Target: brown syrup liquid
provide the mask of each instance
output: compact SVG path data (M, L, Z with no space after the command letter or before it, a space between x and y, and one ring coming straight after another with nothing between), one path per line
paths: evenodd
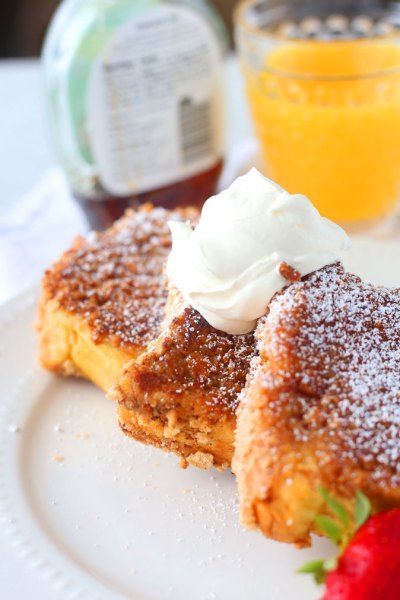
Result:
M223 164L222 158L215 166L206 171L179 182L154 190L125 197L117 197L106 195L102 200L78 196L76 198L92 228L99 231L104 230L123 214L128 207L136 207L145 203L151 203L155 206L160 206L170 209L187 206L195 206L201 208L205 201L215 193Z

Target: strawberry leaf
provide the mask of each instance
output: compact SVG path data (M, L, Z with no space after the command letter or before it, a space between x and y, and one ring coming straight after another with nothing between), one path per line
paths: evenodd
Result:
M349 524L349 516L347 511L344 506L329 493L322 485L319 489L321 495L332 512L338 518L345 528L348 528Z
M307 574L312 574L316 583L320 584L324 582L326 577L327 573L333 570L337 567L337 561L336 556L335 558L326 560L317 560L311 561L303 565L298 571L298 573Z
M324 567L324 560L314 560L309 562L308 562L301 566L298 571L300 573L314 573L318 571Z
M328 517L324 516L317 516L315 521L321 531L336 544L340 545L342 538L342 532L340 527L335 521Z
M319 492L325 501L327 505L337 520L324 515L320 515L315 518L315 522L321 532L339 546L339 554L331 559L321 560L315 560L307 563L300 568L298 572L303 573L312 574L317 583L324 583L328 573L337 569L339 559L355 532L368 518L371 512L371 504L367 497L361 492L357 490L354 514L354 519L355 531L350 525L350 517L345 507L337 500L324 488L320 487Z
M369 499L360 491L356 491L356 500L354 516L355 528L357 531L366 521L371 513L371 505Z
M335 557L333 557L324 561L324 568L327 573L336 569L338 564L338 559L335 555Z
M325 565L325 560L315 560L307 563L302 566L298 571L298 573L307 574L312 574L316 583L320 584L324 582L326 574Z
M321 570L313 575L314 577L315 582L320 585L324 583L326 578L326 573L324 569Z

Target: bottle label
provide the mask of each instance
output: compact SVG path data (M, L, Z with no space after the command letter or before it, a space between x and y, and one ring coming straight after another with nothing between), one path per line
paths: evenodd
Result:
M215 34L206 20L195 12L179 6L158 6L140 15L121 26L113 35L95 64L91 76L87 99L87 131L100 182L107 191L118 196L124 196L156 189L205 171L215 165L222 155L222 71L221 66L222 52Z

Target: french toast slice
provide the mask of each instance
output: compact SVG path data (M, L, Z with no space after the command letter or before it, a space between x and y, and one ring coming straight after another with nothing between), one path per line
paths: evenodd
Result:
M40 362L47 369L66 375L76 375L85 377L107 391L121 373L124 365L128 360L137 358L151 341L159 335L168 294L165 265L171 246L171 238L168 226L168 220L197 220L198 214L197 209L179 209L172 211L147 205L137 210L130 210L106 232L78 238L75 243L43 277L38 321Z
M230 466L233 452L233 444L238 396L244 386L250 363L255 351L254 333L246 335L229 335L212 328L195 309L185 305L179 292L172 290L168 313L161 335L137 360L129 362L110 395L119 402L119 419L122 431L138 440L174 452L181 457L181 466L191 465L202 468L216 467L222 469Z
M277 294L270 304L268 315L260 320L256 334L260 356L254 360L248 384L242 395L239 411L234 462L234 470L237 476L242 521L245 526L258 528L271 538L304 546L309 545L316 515L324 512L326 508L318 489L324 486L347 507L352 509L356 491L361 489L370 499L376 512L400 503L400 291L376 287L362 282L357 276L347 274L339 264L321 269Z

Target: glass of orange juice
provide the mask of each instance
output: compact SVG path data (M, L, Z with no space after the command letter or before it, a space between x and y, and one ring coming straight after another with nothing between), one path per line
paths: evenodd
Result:
M245 0L239 4L236 14L236 37L256 134L260 143L265 173L291 192L305 193L325 216L343 223L374 222L394 211L400 200L400 9L393 8L397 3L374 0L286 0Z

